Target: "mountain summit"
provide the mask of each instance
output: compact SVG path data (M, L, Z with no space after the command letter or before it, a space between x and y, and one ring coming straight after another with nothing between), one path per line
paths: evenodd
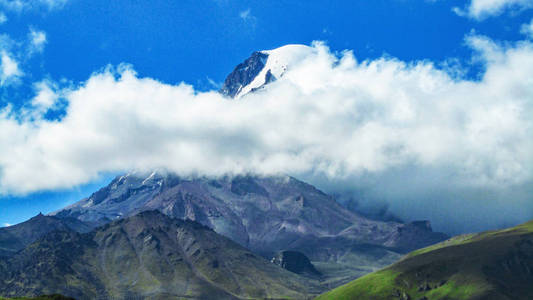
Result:
M290 67L296 64L315 51L315 49L311 47L303 45L288 45L275 49L255 52L247 59L238 65L228 76L225 80L224 84L220 91L224 95L237 99L249 93L263 88L268 84L281 78Z

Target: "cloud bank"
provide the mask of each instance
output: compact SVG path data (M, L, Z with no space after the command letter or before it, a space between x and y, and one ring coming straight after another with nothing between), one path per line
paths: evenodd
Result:
M481 20L491 16L495 16L499 15L505 11L509 9L516 10L528 9L533 7L533 0L471 0L470 4L464 9L458 8L454 8L454 11L458 14L462 16L467 16L471 18Z
M479 82L457 78L426 61L405 63L391 57L359 62L349 50L337 56L321 43L315 43L305 58L290 66L284 76L264 89L236 100L227 99L215 92L198 92L189 84L168 85L149 78L139 78L130 66L109 67L96 73L80 86L61 89L49 81L36 84L37 95L22 114L6 108L0 112L0 191L4 194L22 194L42 190L66 188L89 182L104 173L158 168L167 169L183 176L254 173L267 175L285 173L306 179L330 191L358 192L362 204L382 203L403 218L428 218L452 231L464 231L533 218L533 138L533 44L525 41L504 47L482 36L470 36L467 41L487 68ZM47 120L43 115L66 104L65 115L59 120Z

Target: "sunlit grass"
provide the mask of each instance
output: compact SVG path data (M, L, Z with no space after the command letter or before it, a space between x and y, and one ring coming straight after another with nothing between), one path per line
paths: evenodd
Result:
M340 300L347 299L384 299L391 295L391 287L394 286L395 280L398 274L388 270L384 270L369 274L338 288L317 297L316 299L336 299Z

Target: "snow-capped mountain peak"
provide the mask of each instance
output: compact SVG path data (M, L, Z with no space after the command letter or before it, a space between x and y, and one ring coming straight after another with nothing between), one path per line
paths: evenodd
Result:
M285 46L271 50L267 50L255 52L246 60L237 66L234 70L226 79L221 91L225 95L237 99L249 93L262 88L268 84L281 78L289 68L305 58L314 51L314 48L308 46L295 44Z

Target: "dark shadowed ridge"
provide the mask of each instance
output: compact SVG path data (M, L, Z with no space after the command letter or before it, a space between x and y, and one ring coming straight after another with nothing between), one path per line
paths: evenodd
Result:
M86 232L91 231L92 227L75 218L58 218L51 216L45 216L39 213L38 215L24 222L12 226L0 228L0 257L8 257L35 241L47 233L58 230L72 230L80 232Z
M272 262L294 273L300 274L304 274L310 276L319 277L321 274L314 266L310 261L303 253L296 251L285 250L287 251L281 251L274 256L271 261Z
M174 219L155 211L146 211L136 215L109 223L89 233L81 234L71 230L50 232L9 259L0 262L0 294L7 296L34 295L56 293L82 299L137 299L147 297L162 299L192 298L199 299L284 298L304 299L323 291L318 284L283 269L195 221Z
M251 83L264 67L267 59L269 55L261 52L254 52L251 56L242 63L236 66L236 67L226 78L223 86L219 92L224 95L233 98L241 91L241 89ZM267 82L272 81L270 72L267 76Z

